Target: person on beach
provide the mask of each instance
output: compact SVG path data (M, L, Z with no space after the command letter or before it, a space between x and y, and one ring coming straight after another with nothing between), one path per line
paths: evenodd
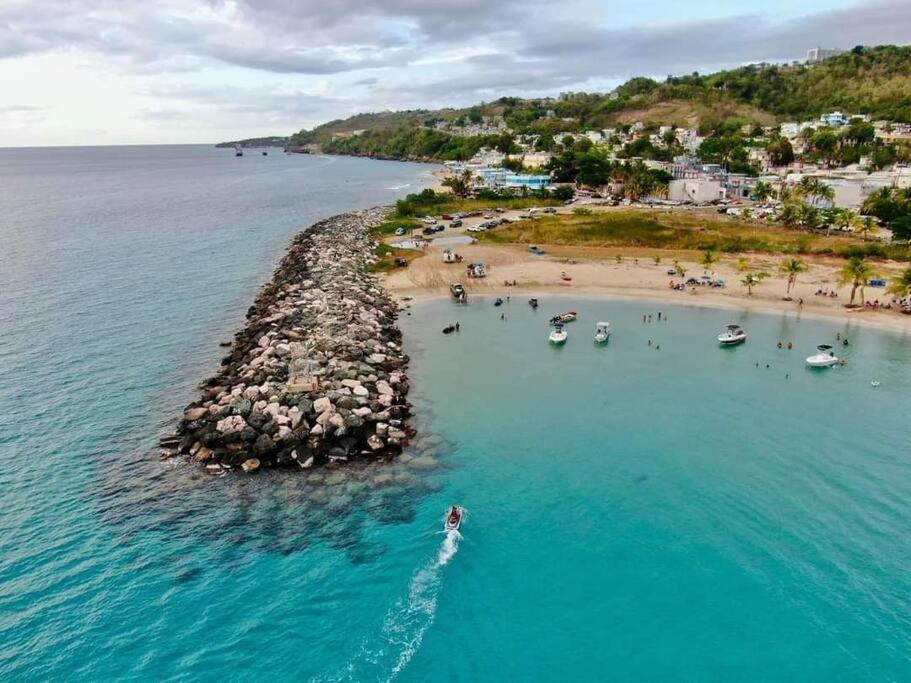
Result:
M458 322L455 324L455 328L456 332L459 332L460 330L460 325Z
M657 315L658 322L659 321L661 321L662 317L662 313L659 311Z
M791 342L788 342L787 347L788 350L792 350L793 346Z

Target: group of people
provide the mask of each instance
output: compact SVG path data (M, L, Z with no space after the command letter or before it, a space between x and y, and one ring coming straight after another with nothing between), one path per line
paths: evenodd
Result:
M649 323L653 322L653 318L652 314L643 314L643 323ZM657 312L657 321L661 323L663 314L662 312ZM667 317L666 314L663 318L664 321L667 322Z
M818 296L832 298L836 298L839 296L835 290L819 289L813 295Z
M785 346L783 342L779 341L776 348L781 349L785 348ZM793 346L792 342L788 341L786 346L788 350L792 350Z

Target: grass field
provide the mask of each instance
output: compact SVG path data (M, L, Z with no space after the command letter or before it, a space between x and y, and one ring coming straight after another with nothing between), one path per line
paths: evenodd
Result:
M748 222L709 213L632 210L619 210L581 215L545 216L500 227L480 235L478 239L492 243L508 243L613 247L650 248L665 250L710 250L731 254L753 252L775 254L811 254L845 256L864 255L876 258L892 258L898 260L910 260L908 247L894 247L872 242L863 243L860 238L849 235L827 235L756 222Z

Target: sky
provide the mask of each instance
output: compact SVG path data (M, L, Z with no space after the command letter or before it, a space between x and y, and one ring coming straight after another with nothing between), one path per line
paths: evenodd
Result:
M699 0L622 0L183 0L0 0L0 146L174 143L206 143L263 135L282 135L364 111L461 106L505 96L545 96L573 90L607 91L630 77L706 72L753 62L802 60L811 46L840 47L911 42L911 0Z

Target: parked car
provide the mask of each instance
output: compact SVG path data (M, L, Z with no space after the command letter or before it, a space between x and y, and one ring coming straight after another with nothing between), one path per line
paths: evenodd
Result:
M400 227L396 229L394 234L397 236L401 236L405 234L406 230L402 227Z
M422 229L422 234L426 235L430 235L434 234L435 230L431 227L426 227Z
M557 212L556 208L552 207L548 207L543 209L543 212L546 213L550 214L554 214Z
M462 227L463 223L462 220L457 218L450 223L449 227L452 228L458 228Z

